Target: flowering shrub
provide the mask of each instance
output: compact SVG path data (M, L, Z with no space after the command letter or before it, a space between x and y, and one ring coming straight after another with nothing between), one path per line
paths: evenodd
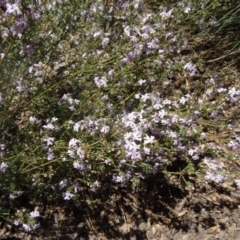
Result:
M217 158L225 154L218 141L211 136L210 132L224 125L232 133L227 145L231 153L240 147L240 135L235 129L240 125L230 117L224 119L229 108L234 108L240 97L240 89L235 86L228 86L217 73L206 78L204 84L196 80L201 73L202 62L191 49L192 33L199 33L213 25L213 18L205 18L216 2L209 5L207 1L202 1L198 4L188 1L181 1L176 4L162 4L157 11L151 10L146 2L140 0L96 1L36 1L36 3L2 0L0 4L2 10L1 19L0 69L1 73L0 106L0 147L1 195L7 200L1 202L2 216L13 225L20 226L26 231L31 231L40 227L38 220L41 216L38 210L34 210L34 204L15 208L14 201L24 196L34 200L36 204L51 195L57 200L72 201L77 204L90 198L89 192L98 193L109 187L121 187L136 191L143 188L145 179L158 173L162 173L166 176L177 173L169 170L174 164L182 173L199 175L200 179L220 183L227 179L227 173ZM197 172L197 165L201 161L208 170ZM6 211L10 206L11 210L6 218ZM180 166L183 161L185 170Z

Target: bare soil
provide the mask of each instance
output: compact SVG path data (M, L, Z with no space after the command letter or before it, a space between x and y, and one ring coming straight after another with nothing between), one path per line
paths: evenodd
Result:
M43 217L40 219L42 227L34 233L23 233L13 228L9 228L6 224L2 224L2 229L0 233L0 239L55 240L78 240L89 239L93 240L118 239L136 239L176 240L187 239L206 240L210 239L221 240L233 240L237 239L240 232L240 191L230 184L226 183L220 186L207 183L193 183L190 189L185 189L159 179L154 182L149 182L149 187L146 192L128 193L122 189L108 194L107 199L97 204L85 203L76 207L71 201L57 205L50 202L46 203L41 210L43 211Z

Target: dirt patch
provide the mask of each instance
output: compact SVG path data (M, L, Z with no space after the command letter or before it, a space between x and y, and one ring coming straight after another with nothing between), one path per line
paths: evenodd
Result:
M43 239L59 240L95 239L152 239L165 240L170 239L174 240L183 239L205 239L237 239L240 231L240 191L230 184L226 183L220 186L207 183L196 183L192 185L192 189L186 190L177 186L164 182L152 183L146 192L128 193L122 189L109 193L108 199L98 204L93 204L89 201L78 206L74 205L71 201L56 205L49 202L42 208L41 227L34 233L28 233L18 232L17 228L10 227L2 223L1 239L30 239L34 240Z

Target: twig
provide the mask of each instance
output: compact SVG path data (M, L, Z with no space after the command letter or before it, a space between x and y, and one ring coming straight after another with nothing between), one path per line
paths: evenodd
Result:
M215 59L205 61L208 63L211 63L225 58L226 57L227 57L240 52L240 49L237 50L231 53L220 57Z

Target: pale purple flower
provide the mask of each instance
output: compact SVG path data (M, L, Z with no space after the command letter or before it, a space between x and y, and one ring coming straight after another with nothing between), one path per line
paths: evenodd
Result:
M40 215L39 211L33 210L35 211L30 212L30 218L35 218L40 216Z
M102 43L101 43L104 48L107 44L108 46L108 44L110 40L108 37L106 37L102 39Z
M46 141L47 146L51 146L53 143L55 139L54 137L45 136L43 140L45 143Z
M79 147L76 149L76 153L79 158L82 159L85 157L84 154L84 152L81 147Z
M106 77L104 76L100 77L96 77L94 78L95 84L96 84L98 88L106 87L107 86L107 82L108 82Z
M158 40L154 39L152 41L147 43L147 47L150 49L151 49L155 50L159 48L159 44L158 46L157 41Z
M130 27L128 26L127 25L124 29L124 34L128 37L130 37Z
M91 185L89 186L91 187L90 190L94 192L96 191L96 187L97 189L100 185L99 181L97 180Z
M32 227L32 230L35 230L41 227L40 223L36 223L38 224L34 224Z
M236 141L232 140L230 140L229 144L228 142L228 147L233 150L236 150L240 148L240 143Z
M132 138L137 141L141 141L142 139L142 131L135 129L134 133L133 131L132 134Z
M24 224L22 225L24 229L26 232L30 232L32 229L28 224Z
M225 88L218 88L217 91L219 93L226 92L228 90Z
M135 36L130 36L130 39L132 43L137 43L137 37Z
M59 184L60 189L62 189L66 187L67 185L67 179L63 179Z
M171 120L169 119L162 119L161 121L162 125L166 126L170 126L171 124Z
M145 25L140 29L143 31L148 34L148 33L153 34L156 32L151 26L152 25Z
M168 99L163 99L165 100L161 103L164 105L171 105L172 103L172 101Z
M188 150L188 154L191 156L192 156L198 152L199 150L199 148L197 147L193 147L193 148Z
M215 26L217 24L217 20L216 17L211 17L210 21L209 22L211 26Z
M179 119L178 115L174 114L172 114L170 115L171 119L171 121L174 125L174 123L178 123Z
M210 78L209 81L209 83L213 84L214 86L215 84L215 79L214 78Z
M223 183L226 179L227 178L221 175L220 174L207 172L205 176L205 179L208 180L212 181L216 183Z
M167 19L171 17L173 10L174 9L170 9L167 13L164 9L164 11L160 13L160 15L163 19Z
M46 158L50 161L54 159L54 154L52 149L50 148L49 147L47 154L49 156Z
M69 200L75 195L73 194L72 194L68 191L64 192L63 191L63 195L62 193L64 200Z
M73 186L75 194L76 193L81 190L79 183L74 183Z
M177 138L178 137L177 133L170 130L171 131L167 131L168 136L172 138Z
M94 187L99 187L100 185L99 181L97 179L93 184Z
M28 90L29 89L25 86L21 84L19 84L16 88L18 92L24 92Z
M146 15L141 21L142 24L145 24L147 21L148 20L151 18L152 14L153 13L148 13L150 14L146 14Z
M53 117L51 120L51 122L56 122L58 119L59 118Z
M109 159L107 159L103 162L107 165L111 165L111 160Z
M234 88L233 86L229 91L228 93L230 97L230 100L233 102L237 102L240 98L240 90L236 90L235 86Z
M113 176L112 181L115 183L122 183L124 181L124 177L122 176Z
M164 118L167 114L167 112L163 109L162 109L158 112L158 116L161 118Z
M149 155L151 151L151 149L146 147L143 148L145 154Z
M196 161L200 159L199 155L198 154L194 154L192 157L192 159Z
M30 56L32 56L35 51L34 47L32 45L28 45L24 47L20 50L19 54L22 55L24 55L26 53Z
M238 179L234 180L234 181L238 188L240 188L240 180Z
M101 132L104 133L108 133L110 131L110 127L106 125L102 126Z
M79 161L75 161L73 164L73 167L79 170L80 171L87 172L91 170L91 166L89 166L84 163L80 163Z
M188 6L184 8L184 12L186 13L189 13L191 10L191 8L192 7Z
M208 158L210 157L205 157L203 160L203 161L210 169L215 170L220 169L222 168L221 164L220 166L216 159Z
M151 94L147 93L143 95L142 94L141 99L144 103L145 102L149 99L150 99L150 95Z
M207 89L206 91L206 95L210 96L212 94L213 90L211 89Z
M190 76L194 76L197 72L197 70L196 65L195 65L191 62L187 62L189 63L185 64L183 68L189 72L190 72Z
M19 15L22 13L19 7L19 5L20 1L18 0L17 2L13 4L7 3L6 5L7 11L6 9L5 15L7 16L11 14L16 15L14 16Z
M55 126L51 123L47 123L49 124L43 126L43 128L50 130L55 130Z
M94 39L95 38L101 35L102 33L102 31L97 31L99 32L95 32L93 35Z
M146 80L140 79L138 82L138 83L140 86L147 82Z
M9 195L9 199L14 199L20 197L23 193L23 191L18 191L12 194L11 192Z
M70 157L74 158L75 156L75 152L74 151L69 149L67 152Z
M182 96L179 101L180 101L181 104L185 105L185 104L188 100L188 98L187 98L183 96Z
M73 138L69 141L69 145L68 143L69 147L76 147L77 145L80 141L81 140Z
M75 168L79 170L83 170L84 169L84 165L82 163L81 165L79 161L74 161L73 166Z
M15 219L13 224L16 226L18 226L20 224L20 220L16 219Z
M144 139L144 144L152 144L156 141L155 140L154 136L145 136Z
M10 29L10 31L14 34L12 35L17 35L20 39L22 36L22 34L25 29L29 28L29 25L27 21L27 16L25 16L20 18L19 18Z
M79 122L75 123L73 127L73 130L77 132L79 131L80 128L81 130L82 124L80 120Z
M5 173L7 168L8 168L8 164L4 162L2 162L0 166L0 171L1 173Z
M134 149L128 149L126 153L127 157L129 157L133 160L140 160L141 158L141 153L138 151Z
M0 91L0 105L4 103L5 99L4 101L3 95Z

